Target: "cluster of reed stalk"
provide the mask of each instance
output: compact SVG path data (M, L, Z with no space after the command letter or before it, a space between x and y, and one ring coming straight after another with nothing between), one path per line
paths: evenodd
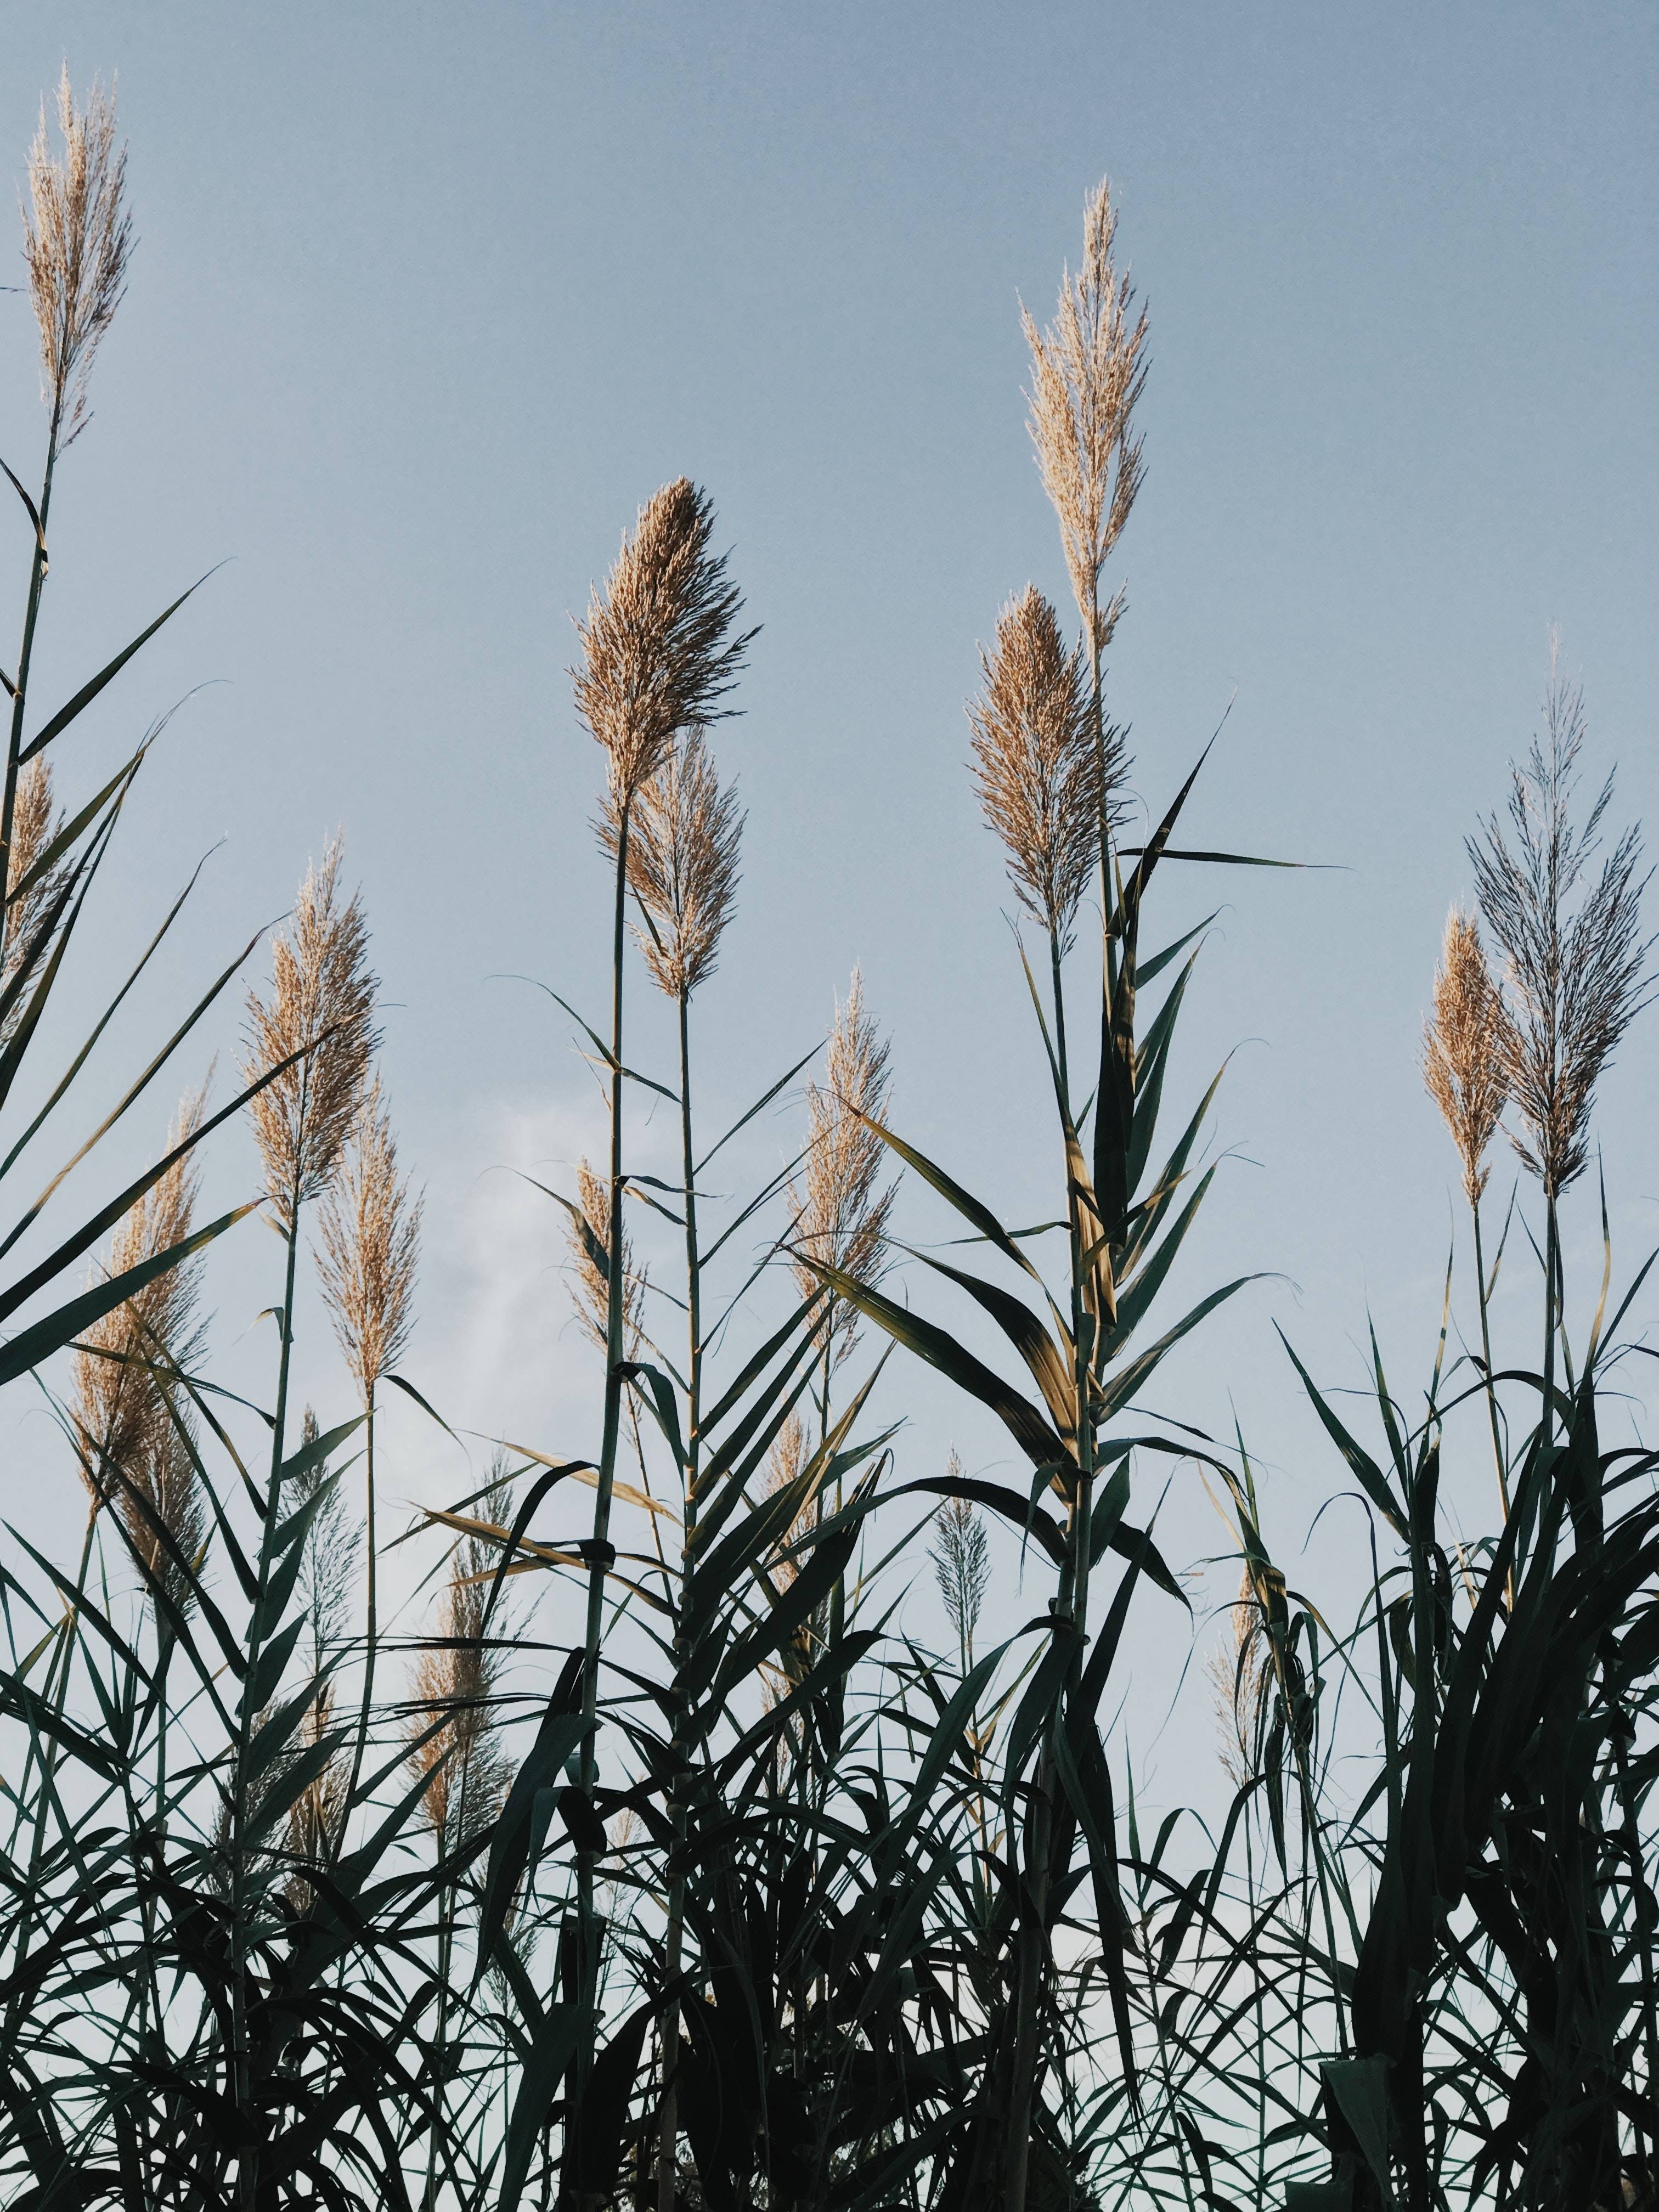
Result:
M1216 1167L1203 1163L1218 1076L1160 1129L1182 1007L1206 925L1146 949L1147 903L1170 867L1260 861L1175 842L1199 769L1149 809L1134 792L1106 660L1126 599L1111 572L1140 487L1147 319L1117 258L1117 212L1103 185L1032 362L1030 424L1073 604L1062 611L1028 585L998 617L969 712L967 764L1018 908L1018 955L1048 1084L1054 1218L1019 1231L901 1134L899 1064L854 972L819 1053L758 1073L708 1133L710 1103L728 1096L693 1046L734 922L745 817L714 744L756 637L704 489L680 478L647 501L578 628L575 715L598 744L597 863L608 872L611 1000L592 1026L558 1001L600 1072L605 1144L547 1196L591 1365L590 1435L562 1450L499 1444L478 1480L391 1538L425 1558L423 1596L385 1603L384 1460L376 1427L415 1325L422 1203L403 1164L377 1066L370 939L337 840L310 870L247 995L237 1085L187 1090L158 1158L67 1231L42 1223L70 1169L192 1047L257 945L172 1018L163 1043L0 1237L0 1378L33 1378L88 1500L78 1557L65 1564L15 1529L0 1559L0 2177L15 2207L655 2208L655 2212L1050 2212L1126 2205L1428 2208L1491 2203L1553 2212L1655 2202L1659 1996L1652 1793L1659 1753L1659 1457L1598 1425L1645 1269L1614 1300L1608 1254L1587 1324L1560 1212L1592 1158L1596 1090L1648 994L1640 838L1610 835L1611 785L1581 805L1582 700L1558 673L1506 813L1469 848L1476 907L1453 911L1422 1049L1425 1081L1453 1139L1470 1234L1449 1269L1430 1380L1413 1412L1376 1356L1369 1444L1289 1352L1330 1440L1376 1567L1353 1620L1336 1629L1273 1562L1254 1462L1167 1404L1164 1361L1249 1276L1170 1305L1172 1273ZM16 493L29 568L13 672L0 923L0 1178L58 1123L189 895L112 981L87 1043L56 1073L38 1069L40 1020L155 733L72 813L61 810L49 750L185 597L65 704L40 714L28 701L54 472L87 420L88 385L132 253L110 99L64 77L54 141L43 118L24 211L49 429L39 496ZM1209 1665L1229 1808L1218 1832L1171 1814L1143 1832L1136 1773L1117 1729L1125 1640L1147 1609L1189 1604L1152 1520L1164 1481L1207 1482L1230 1522L1229 1589ZM213 1382L206 1248L251 1214L278 1233L268 1407ZM923 1461L900 1427L906 1378L920 1359L960 1395L965 1421L990 1422L1018 1470ZM199 1146L238 1121L252 1137L258 1187L244 1205L198 1224ZM679 1138L666 1176L641 1167L641 1112L666 1101ZM667 1001L672 1063L642 1066L637 992ZM333 1353L296 1338L302 1269L315 1265ZM936 1595L948 1633L933 1648L901 1624L903 1592ZM794 1134L751 1188L726 1188L763 1131ZM1540 1291L1497 1297L1504 1255L1529 1245ZM1506 1136L1516 1161L1495 1242L1491 1196ZM897 1241L900 1178L928 1245Z

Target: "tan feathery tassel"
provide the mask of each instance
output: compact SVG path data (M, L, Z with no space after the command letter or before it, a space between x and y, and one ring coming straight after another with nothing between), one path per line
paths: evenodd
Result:
M66 446L86 420L86 389L94 358L123 296L132 246L131 220L124 207L125 149L116 145L114 100L95 81L84 108L76 110L66 64L60 79L57 103L63 150L57 155L52 151L44 104L28 158L24 254L40 339L44 399L52 410L55 434Z
M1462 1162L1464 1191L1471 1206L1478 1203L1490 1176L1485 1157L1499 1124L1508 1095L1504 1050L1504 1014L1500 994L1488 969L1476 920L1454 907L1447 920L1440 964L1435 978L1433 1012L1425 1026L1421 1061L1426 1086L1442 1114Z
M896 1184L879 1182L886 1147L865 1120L883 1120L890 1083L889 1051L864 1003L861 974L854 969L846 1002L838 1005L828 1046L825 1084L808 1086L808 1134L800 1182L790 1185L794 1277L804 1297L820 1289L811 1261L831 1267L867 1285L880 1274ZM851 1350L858 1334L857 1314L842 1301L831 1299L817 1328L832 1366Z

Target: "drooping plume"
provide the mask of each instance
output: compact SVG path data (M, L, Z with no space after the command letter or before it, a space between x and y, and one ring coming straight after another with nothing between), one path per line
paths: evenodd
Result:
M728 577L726 557L710 552L714 512L706 494L683 477L659 489L640 512L633 536L627 537L603 592L594 592L586 619L577 626L583 659L573 673L578 715L606 751L610 793L619 805L662 767L675 737L727 713L718 702L732 690L756 631L732 635L743 599Z
M400 1358L410 1327L423 1201L398 1172L396 1142L377 1076L362 1099L337 1176L325 1194L320 1217L322 1243L318 1258L324 1296L333 1320L336 1335L367 1407L379 1381Z
M95 81L84 108L77 110L65 64L56 102L63 150L52 153L44 105L28 160L24 253L41 345L43 392L61 442L66 444L85 421L87 386L94 358L122 298L132 244L130 217L124 206L125 149L116 145L114 99Z
M631 807L628 884L643 917L635 931L653 981L670 998L688 997L714 969L720 939L732 914L738 884L739 849L744 817L732 791L721 788L702 731L695 728L674 738L656 771L641 785ZM601 844L614 858L618 839L619 803L614 790L600 825Z
M973 772L985 818L1004 843L1008 872L1020 902L1066 951L1076 910L1098 859L1103 763L1094 740L1091 712L1081 647L1067 651L1053 605L1030 586L999 617L994 648L981 654L982 691L967 709L973 731ZM1115 820L1127 760L1121 732L1109 724L1104 730L1105 806L1109 822Z
M969 1498L948 1497L934 1514L934 1534L929 1553L948 1620L957 1635L963 1671L972 1665L974 1639L990 1576L989 1548L981 1514ZM947 1456L947 1477L959 1480L963 1473L959 1458L953 1447Z
M578 1205L592 1234L591 1242L574 1217L567 1220L567 1236L573 1274L571 1300L584 1334L603 1352L608 1345L608 1294L605 1257L610 1248L611 1198L609 1183L584 1159L577 1164ZM627 1357L633 1358L641 1334L645 1286L642 1276L634 1269L631 1239L624 1233L622 1244L623 1286L623 1340Z
M1086 202L1083 267L1064 276L1054 322L1042 333L1023 308L1021 315L1032 362L1030 427L1042 478L1058 517L1066 563L1086 634L1092 629L1095 652L1103 652L1123 608L1121 592L1103 608L1099 593L1103 567L1125 526L1142 477L1141 441L1133 431L1133 411L1144 387L1147 365L1142 356L1148 324L1144 310L1137 314L1129 278L1117 271L1114 254L1117 216L1105 180Z
M1504 1012L1500 994L1489 971L1475 919L1454 908L1448 918L1440 964L1434 981L1434 1011L1425 1025L1422 1057L1425 1085L1441 1112L1462 1160L1464 1191L1472 1206L1479 1201L1490 1176L1485 1157L1500 1121L1508 1095L1504 1049Z
M52 765L44 753L24 765L16 781L8 877L3 963L0 963L0 995L26 966L31 979L39 976L46 941L52 935L51 919L58 906L68 872L62 857L48 867L40 866L64 825L63 814L54 806ZM0 1044L9 1041L31 1001L33 980L24 981L0 1018Z
M861 975L855 969L846 1002L838 1004L828 1046L825 1084L807 1088L808 1132L800 1182L790 1186L794 1274L804 1297L821 1285L810 1261L833 1267L864 1284L873 1283L882 1272L888 1220L896 1186L880 1182L886 1148L864 1117L882 1121L890 1083L889 1048L864 1005ZM851 1350L858 1333L857 1314L843 1300L831 1299L817 1328L834 1362Z
M456 1547L434 1635L417 1662L405 1724L412 1773L428 1782L420 1810L442 1851L453 1850L476 1836L497 1814L510 1769L499 1735L496 1691L502 1664L499 1633L486 1640L486 1607L499 1553L485 1537L464 1536ZM513 1491L503 1455L497 1452L492 1484L477 1504L477 1518L495 1527L509 1528L514 1516Z
M1585 729L1582 690L1562 681L1553 653L1543 742L1534 738L1526 766L1514 768L1508 811L1512 847L1496 814L1468 844L1481 911L1506 960L1501 1041L1507 1089L1523 1125L1513 1139L1523 1162L1553 1200L1583 1172L1589 1158L1589 1129L1595 1085L1647 994L1644 974L1650 944L1641 937L1642 844L1638 826L1626 829L1592 875L1613 787L1610 775L1578 824L1572 811Z
M181 1607L192 1601L189 1579L156 1527L158 1522L182 1560L194 1563L205 1539L207 1521L191 1449L194 1425L188 1396L171 1377L189 1366L201 1348L197 1312L202 1261L193 1256L152 1279L130 1299L82 1332L74 1365L73 1419L84 1479L94 1495L106 1500L120 1516L136 1553ZM174 1164L131 1208L118 1229L100 1280L120 1275L184 1242L191 1234L199 1181L193 1152ZM172 1150L200 1126L203 1094L185 1098L168 1141Z
M243 1072L251 1083L296 1053L302 1054L252 1099L251 1111L265 1171L267 1188L283 1227L290 1227L299 1206L321 1195L332 1180L357 1112L370 1059L380 1041L374 1018L378 981L367 963L368 931L358 895L342 903L337 884L343 846L337 837L301 886L289 927L274 947L272 992L268 1001L252 991L248 1000L248 1047Z

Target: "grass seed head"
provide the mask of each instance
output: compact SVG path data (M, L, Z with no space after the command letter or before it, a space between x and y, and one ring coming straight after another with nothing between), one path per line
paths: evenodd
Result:
M609 1316L606 1271L599 1255L609 1254L611 1195L609 1182L584 1158L577 1164L578 1205L592 1234L592 1246L577 1220L568 1219L566 1231L573 1274L571 1299L584 1334L602 1351L607 1348ZM642 1325L645 1280L634 1267L632 1239L624 1233L623 1242L623 1334L625 1356L632 1358L638 1347Z
M1640 902L1645 886L1639 826L1628 827L1594 868L1613 785L1610 775L1579 822L1574 819L1578 763L1586 733L1582 690L1562 680L1553 648L1543 739L1534 739L1526 765L1511 770L1508 834L1495 813L1468 845L1482 914L1505 959L1500 1036L1507 1090L1523 1126L1512 1139L1524 1164L1553 1200L1583 1172L1589 1156L1589 1132L1595 1086L1628 1026L1650 995L1645 973L1651 942L1641 935Z
M486 1607L500 1552L487 1536L468 1534L455 1547L435 1636L418 1658L405 1724L412 1775L428 1780L420 1814L443 1850L453 1850L470 1841L495 1817L508 1779L508 1763L499 1737L495 1698L503 1659L495 1636L486 1641ZM496 1452L493 1481L472 1510L477 1520L506 1531L513 1521L514 1497L503 1454ZM421 1741L435 1722L443 1724Z
M1065 556L1085 632L1092 623L1094 650L1103 653L1123 609L1121 592L1103 608L1098 603L1102 571L1127 520L1142 478L1142 441L1133 431L1133 412L1144 387L1147 365L1143 357L1148 319L1139 312L1127 274L1120 276L1114 258L1117 215L1104 180L1085 203L1085 248L1081 270L1063 276L1055 320L1042 333L1022 307L1022 320L1033 364L1029 423L1044 485L1059 519Z
M964 1667L972 1665L974 1639L990 1576L989 1547L982 1516L969 1498L949 1496L935 1511L933 1537L930 1550L935 1577L948 1620L957 1636ZM947 1457L946 1477L960 1480L963 1470L954 1447Z
M306 876L287 931L274 945L272 990L268 1000L251 991L247 1003L248 1042L243 1073L251 1083L298 1052L302 1054L252 1099L251 1109L270 1198L282 1227L290 1229L300 1206L321 1195L333 1179L357 1114L370 1060L380 1041L374 1018L378 981L367 963L368 932L359 896L342 902L337 883L343 847L337 837Z
M854 969L846 1001L838 1003L828 1046L825 1084L807 1086L808 1133L800 1179L790 1184L794 1274L804 1297L820 1288L811 1261L834 1267L863 1284L874 1284L884 1269L887 1224L896 1186L880 1182L886 1147L865 1119L883 1121L890 1083L889 1048L864 1004L861 974ZM858 1337L858 1315L844 1301L831 1298L818 1323L818 1335L834 1364L850 1352Z
M721 787L702 729L692 729L674 738L656 771L641 785L631 805L628 854L628 882L642 918L635 931L653 981L671 998L687 998L714 971L721 936L732 915L739 875L738 860L744 817L732 791ZM619 841L620 803L613 790L599 826L602 848L614 858Z
M69 871L63 859L35 875L51 845L64 828L64 816L54 805L52 773L48 757L41 753L21 769L15 787L12 842L7 872L9 908L0 990L11 983L26 963L32 974L0 1022L0 1046L10 1039L30 1003L42 963L44 945L40 939L61 896Z
M1462 1161L1464 1193L1472 1206L1478 1203L1490 1177L1486 1156L1509 1097L1504 1049L1504 1018L1501 995L1488 969L1476 919L1454 907L1447 921L1441 961L1435 978L1433 1012L1425 1026L1421 1060L1425 1085L1445 1121Z
M423 1201L399 1175L396 1142L377 1076L362 1099L337 1176L324 1196L320 1216L322 1243L317 1255L323 1291L340 1346L367 1407L380 1378L395 1366L405 1346L411 1323Z
M972 732L972 769L986 821L1001 839L1018 898L1065 951L1069 948L1073 917L1098 859L1103 761L1096 744L1082 647L1067 650L1054 606L1030 586L999 617L994 647L981 655L982 690L968 708ZM1127 763L1122 732L1109 724L1105 729L1104 800L1109 823L1117 819Z
M640 512L634 534L626 538L603 592L594 591L586 619L577 625L582 659L573 673L578 714L606 751L610 793L619 810L663 764L676 736L730 712L718 703L732 689L756 631L732 634L743 599L728 576L726 556L710 552L714 513L706 493L684 477L660 489Z
M43 393L61 442L66 444L85 422L87 386L94 359L123 296L133 242L125 198L125 148L116 144L115 100L95 80L84 108L77 109L65 64L56 98L62 152L52 149L44 101L27 166L27 197L22 206L25 258L41 347Z
M118 1512L137 1553L181 1607L192 1600L189 1580L156 1530L158 1520L184 1560L195 1562L206 1540L207 1518L191 1443L194 1427L188 1396L172 1377L194 1362L202 1344L197 1314L202 1261L196 1255L154 1279L125 1303L82 1331L74 1364L71 1415L83 1478L91 1492ZM115 1232L106 1264L94 1273L96 1281L117 1277L182 1243L191 1235L200 1176L195 1153L179 1159L131 1209ZM168 1138L171 1151L200 1126L204 1092L185 1097Z

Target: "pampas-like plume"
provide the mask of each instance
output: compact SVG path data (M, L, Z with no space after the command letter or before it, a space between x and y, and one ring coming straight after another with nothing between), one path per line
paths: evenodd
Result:
M130 217L124 207L125 149L116 145L114 99L95 81L84 109L76 110L66 64L60 79L57 103L63 153L52 154L44 101L28 159L24 252L40 339L44 398L52 410L54 433L66 445L85 422L87 386L94 355L123 296L132 243Z
M719 702L732 688L756 631L730 635L743 599L727 575L726 557L709 552L714 512L707 495L684 477L661 488L639 513L635 533L625 539L603 592L594 591L586 620L577 625L583 659L573 674L578 715L606 751L610 793L618 807L662 767L675 736L722 715Z
M969 1498L948 1497L934 1514L934 1532L930 1555L946 1614L958 1638L962 1663L964 1673L972 1666L974 1638L990 1577L989 1550L982 1516ZM954 1447L948 1455L946 1474L950 1479L960 1479L963 1469Z
M63 826L64 817L54 806L52 769L47 757L40 754L20 771L15 788L10 850L7 870L8 910L5 920L3 963L0 963L0 994L14 981L24 963L38 971L42 947L36 940L62 892L67 870L61 860L29 880ZM0 1044L9 1040L30 1001L30 988L26 984L0 1018Z
M248 999L248 1048L243 1071L250 1084L296 1053L303 1054L259 1092L250 1106L270 1197L281 1226L291 1229L301 1205L322 1194L333 1178L358 1109L369 1061L380 1039L373 1020L378 981L367 963L368 932L358 895L341 903L337 880L343 846L337 837L301 886L288 930L273 948L273 990L268 1002L252 991Z
M1261 1626L1261 1607L1247 1567L1243 1573L1238 1597L1228 1610L1226 1635L1220 1648L1212 1652L1206 1664L1213 1690L1213 1708L1222 1738L1221 1762L1236 1790L1245 1788L1255 1772L1259 1753L1260 1717L1268 1691L1270 1659Z
M879 1183L886 1147L867 1123L883 1119L890 1080L889 1048L864 1006L861 974L854 969L846 1002L838 1004L829 1041L825 1085L811 1083L807 1092L809 1125L801 1182L790 1184L793 1271L803 1297L821 1287L811 1262L833 1267L865 1284L873 1284L881 1272L895 1185ZM858 1333L857 1313L842 1301L832 1298L818 1324L817 1334L832 1365L853 1349Z
M1079 611L1097 654L1103 652L1123 609L1121 592L1103 609L1099 602L1101 573L1127 521L1142 477L1141 441L1132 434L1132 414L1144 386L1147 366L1141 357L1147 329L1146 312L1134 314L1134 295L1127 274L1120 278L1113 258L1117 216L1104 180L1085 204L1084 264L1077 274L1064 273L1055 321L1042 333L1022 307L1022 319L1033 366L1030 428L1045 487L1059 518L1064 552Z
M208 1526L192 1454L179 1425L191 1426L188 1407L169 1377L192 1360L201 1346L196 1316L202 1261L193 1256L154 1279L128 1300L82 1332L74 1365L73 1424L84 1480L94 1496L112 1505L124 1522L135 1552L179 1607L191 1601L189 1577L170 1554L155 1527L159 1521L184 1560L194 1562L202 1548ZM198 1182L196 1154L180 1159L133 1206L118 1229L100 1280L119 1275L181 1243L191 1234ZM199 1127L204 1094L185 1098L168 1139L170 1151Z
M413 1700L405 1721L411 1774L428 1782L420 1811L444 1853L469 1842L496 1815L507 1779L508 1765L498 1735L494 1696L502 1662L501 1650L484 1642L485 1611L498 1553L486 1538L466 1536L457 1545L441 1607L438 1632L419 1659L412 1684ZM514 1491L498 1453L495 1481L477 1503L477 1518L499 1527L511 1526Z
M378 1382L400 1358L410 1328L423 1200L398 1174L396 1143L377 1076L362 1100L337 1176L325 1194L320 1217L322 1243L317 1255L323 1291L343 1352L368 1407Z
M578 1205L592 1234L591 1243L574 1218L568 1218L566 1232L574 1279L571 1287L572 1302L584 1333L603 1352L608 1342L608 1298L605 1270L601 1260L610 1249L611 1203L609 1183L583 1158L577 1166ZM634 1358L641 1335L645 1284L633 1265L631 1237L623 1238L623 1334L626 1358Z
M1571 811L1585 730L1582 689L1564 683L1553 650L1543 743L1534 738L1525 768L1514 768L1508 809L1513 850L1496 814L1468 844L1482 914L1505 957L1505 1000L1500 1032L1507 1086L1524 1128L1512 1141L1552 1201L1583 1172L1589 1158L1589 1127L1595 1088L1632 1019L1648 1000L1643 977L1650 945L1640 935L1642 839L1635 824L1625 830L1592 880L1588 876L1613 787L1611 775L1577 826Z
M1426 1087L1440 1110L1462 1160L1465 1194L1472 1206L1478 1203L1490 1176L1484 1158L1500 1121L1508 1094L1504 1046L1504 1019L1501 995L1488 969L1476 920L1454 907L1446 923L1441 962L1435 978L1433 1012L1425 1026L1421 1060Z
M739 849L744 817L732 790L721 788L702 732L694 728L674 739L656 771L641 786L631 806L628 882L644 921L635 932L648 970L659 989L671 998L688 998L714 969L720 940L732 913L738 883ZM603 848L614 860L618 843L620 805L614 789L599 827Z
M967 708L973 731L973 771L985 817L1006 846L1008 872L1020 902L1043 926L1062 952L1069 949L1073 916L1098 858L1102 759L1097 750L1082 648L1067 651L1052 603L1030 586L999 617L994 648L981 654L982 692ZM1104 730L1105 809L1109 823L1115 819L1127 761L1122 732L1109 724Z

